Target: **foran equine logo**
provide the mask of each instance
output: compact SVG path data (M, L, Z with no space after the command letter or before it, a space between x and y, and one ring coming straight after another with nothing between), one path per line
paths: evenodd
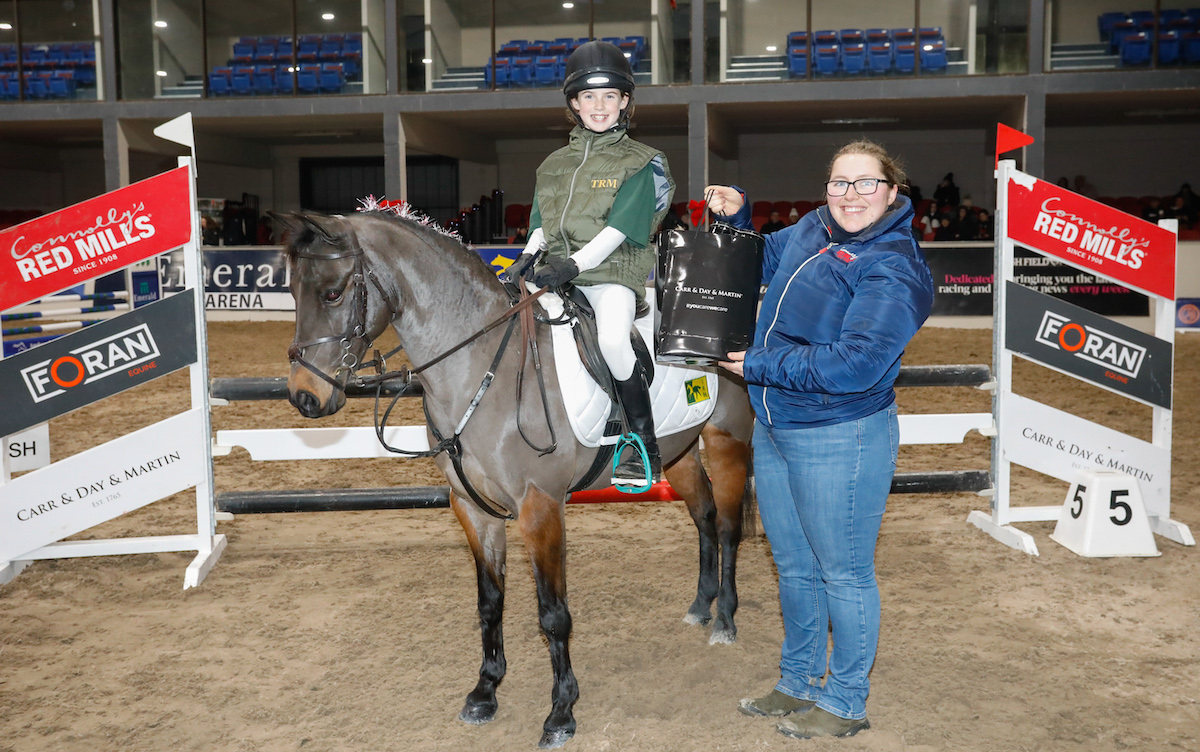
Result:
M1146 348L1123 339L1092 326L1080 324L1063 315L1045 311L1035 339L1040 344L1069 353L1078 358L1112 370L1131 378L1137 377L1146 355Z
M92 383L117 373L129 372L133 375L154 367L153 360L161 355L160 350L147 324L143 323L95 342L89 343L57 358L44 360L21 370L23 380L34 402L39 403L65 393L71 388Z

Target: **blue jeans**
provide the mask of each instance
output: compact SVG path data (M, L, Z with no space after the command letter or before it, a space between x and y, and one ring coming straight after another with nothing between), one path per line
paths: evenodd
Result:
M877 651L880 623L880 602L874 563L876 543L897 458L899 434L895 404L870 416L834 425L801 429L778 429L756 422L753 440L755 480L760 514L777 569L785 632L780 661L781 678L775 689L793 697L815 701L818 707L845 719L865 718L870 672ZM827 659L830 628L834 645Z

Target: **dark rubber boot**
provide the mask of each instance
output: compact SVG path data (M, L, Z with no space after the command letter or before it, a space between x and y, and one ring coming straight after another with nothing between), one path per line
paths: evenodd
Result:
M806 712L814 707L815 701L794 698L774 688L769 694L759 698L744 698L739 701L739 711L746 715L756 716L779 717Z
M868 719L845 719L819 708L815 708L809 712L795 718L795 720L787 719L779 722L776 727L779 733L793 738L806 739L821 737L845 737L854 736L860 731L871 728Z
M615 382L621 402L627 430L637 435L644 444L650 467L649 479L640 455L633 446L624 448L614 471L612 481L613 485L645 485L648 481L652 484L661 480L661 461L654 431L654 420L651 407L648 380L644 369L639 361L629 379Z

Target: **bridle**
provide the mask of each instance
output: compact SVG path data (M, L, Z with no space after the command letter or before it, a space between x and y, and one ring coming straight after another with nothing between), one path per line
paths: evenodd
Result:
M301 365L344 394L348 378L342 379L342 373L350 374L356 386L376 386L375 427L378 441L388 451L410 457L433 457L443 452L449 455L461 482L471 499L486 513L501 519L514 519L513 515L482 498L467 478L462 466L461 434L491 384L518 320L522 324L523 340L532 349L542 401L551 437L548 447L539 447L531 443L521 429L520 434L532 448L544 454L553 452L557 446L554 430L549 418L549 406L532 327L532 303L548 290L544 287L531 294L520 284L520 299L493 320L471 335L415 369L386 370L386 359L403 349L402 345L381 356L377 349L371 361L362 364L353 351L356 342L362 342L366 352L374 343L367 331L367 279L379 291L390 313L389 322L395 319L399 307L371 269L365 265L365 251L358 245L348 250L326 255L294 250L295 257L316 260L356 259L347 287L352 287L354 320L350 329L341 335L330 335L303 342L293 342L289 349L289 361ZM408 450L392 446L383 438L387 420L400 397L407 393L407 389L399 389L381 418L379 412L383 383L400 379L406 388L413 377L506 322L508 326L491 364L467 409L450 436L444 437L431 420L426 405L425 410L426 423L438 443L426 450ZM328 342L339 342L343 353L332 378L304 357L304 351L309 347ZM522 351L522 365L517 381L517 398L519 407L525 355ZM375 368L375 375L365 377L357 374L366 367Z
M394 319L398 312L398 306L383 287L374 273L364 265L365 251L357 246L351 249L331 254L318 254L295 250L294 255L299 258L330 261L346 258L355 258L355 264L348 287L352 287L354 319L349 330L339 335L331 335L304 342L293 342L288 351L289 361L302 366L338 390L344 392L346 383L340 377L345 372L355 377L355 384L361 386L366 382L355 375L361 367L358 356L353 352L355 343L362 341L365 353L373 345L373 338L368 338L366 329L367 303L366 279L370 281L382 297L390 313L389 320ZM339 342L342 352L339 365L331 377L304 357L306 348L328 342Z

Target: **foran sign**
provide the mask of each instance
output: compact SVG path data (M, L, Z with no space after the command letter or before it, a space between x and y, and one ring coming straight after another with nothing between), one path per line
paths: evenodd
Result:
M136 309L116 318L100 322L0 362L0 393L5 395L0 417L0 437L51 419L177 370L198 361L194 307L196 291L190 288L181 293Z
M1077 267L1091 271L1135 289L1169 299L1175 298L1175 236L1163 228L1028 175L1018 172L1010 178L1008 236L1017 243L1061 259Z
M0 231L0 310L8 309L117 270L188 243L191 235L189 176L186 166L176 169L16 226Z
M1045 365L1154 406L1170 409L1172 402L1172 343L1123 325L1087 310L1011 282L1006 282L1007 303L1006 308L1005 348Z

